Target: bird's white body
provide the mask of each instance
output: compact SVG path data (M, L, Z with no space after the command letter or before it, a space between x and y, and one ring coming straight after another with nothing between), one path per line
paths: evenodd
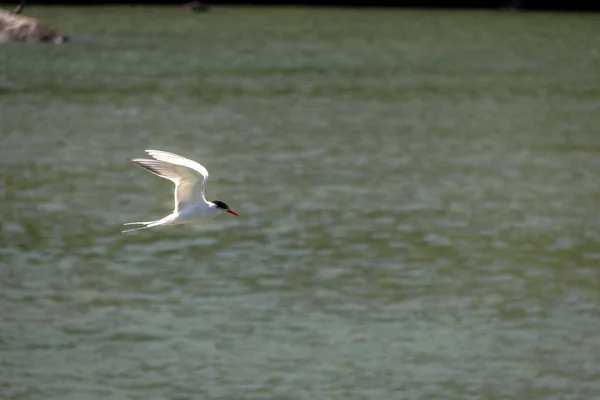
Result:
M217 201L213 202L207 201L204 193L209 174L205 167L198 163L175 154L158 150L145 150L155 159L131 159L130 161L160 177L170 180L175 184L175 207L171 214L159 220L143 222L131 222L123 225L145 225L141 227L121 231L126 232L160 226L190 223L205 218L213 218L225 212L238 216L234 211L230 210L224 203Z

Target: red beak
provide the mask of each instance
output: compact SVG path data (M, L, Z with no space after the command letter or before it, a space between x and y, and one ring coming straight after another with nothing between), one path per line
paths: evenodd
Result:
M236 212L230 209L229 209L227 210L226 211L226 212L236 216L239 216Z

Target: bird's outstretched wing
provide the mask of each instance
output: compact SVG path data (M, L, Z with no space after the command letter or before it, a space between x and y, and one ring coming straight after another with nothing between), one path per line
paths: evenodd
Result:
M172 181L175 185L174 198L175 196L175 211L179 211L184 206L184 202L206 200L204 191L209 174L205 167L198 163L175 154L158 150L146 150L154 159L130 159L130 161L151 172L158 176Z

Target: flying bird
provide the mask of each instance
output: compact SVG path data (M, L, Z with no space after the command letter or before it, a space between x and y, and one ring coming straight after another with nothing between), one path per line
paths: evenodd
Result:
M196 162L175 154L158 150L145 150L153 159L144 159L140 158L128 159L133 163L147 170L160 177L170 180L175 184L174 197L175 208L171 214L161 219L154 221L125 223L124 225L145 225L141 227L122 231L127 232L160 226L191 223L203 218L214 218L225 212L237 216L236 212L230 209L227 204L219 200L207 201L205 195L205 188L209 175L205 167Z

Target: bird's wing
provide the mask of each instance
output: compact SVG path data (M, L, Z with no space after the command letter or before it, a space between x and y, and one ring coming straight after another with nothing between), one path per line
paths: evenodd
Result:
M192 201L206 200L204 194L204 189L208 176L208 172L204 167L197 163L174 154L155 150L147 150L148 153L155 158L155 160L145 159L131 159L130 161L138 165L163 178L171 180L175 185L175 211L180 210L185 202Z
M190 169L201 175L203 179L201 185L194 188L194 198L206 201L205 194L205 188L209 175L209 174L206 168L200 164L196 162L175 154L158 150L146 150L146 152L156 159L185 167Z

